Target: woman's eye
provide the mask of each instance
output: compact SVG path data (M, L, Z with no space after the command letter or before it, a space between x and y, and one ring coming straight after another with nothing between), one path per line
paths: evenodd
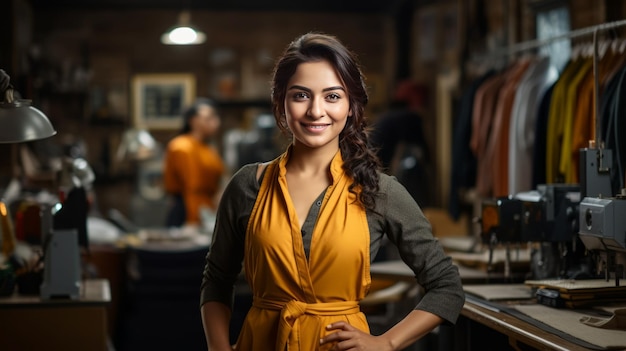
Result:
M308 94L304 92L295 92L293 96L294 98L299 100L308 98Z
M332 93L327 96L327 99L332 100L337 100L341 98L340 94Z

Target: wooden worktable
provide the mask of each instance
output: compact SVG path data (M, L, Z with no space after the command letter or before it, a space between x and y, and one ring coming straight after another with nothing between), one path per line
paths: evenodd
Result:
M599 350L603 348L583 342L577 342L560 332L550 326L542 325L536 321L520 312L515 313L512 306L522 304L536 305L535 299L500 301L496 304L477 298L468 295L457 324L453 331L447 330L445 338L453 340L451 349L458 350L556 350L561 351ZM399 281L415 282L414 273L401 261L385 261L372 264L371 273L373 279L389 279ZM458 265L459 271L464 287L472 284L485 285L493 284L494 288L500 283L509 283L511 279L504 279L503 273L488 273L483 270ZM448 349L439 347L441 351ZM498 308L499 303L503 308Z
M25 350L62 350L67 351L78 350L107 350L108 337L106 308L111 300L108 280L99 279L81 281L80 297L76 300L64 299L43 300L38 296L27 296L15 294L11 296L0 298L0 349L18 351Z
M472 299L467 299L464 305L461 315L466 318L504 335L508 338L509 347L514 350L529 350L529 345L532 349L543 350L576 351L590 350L590 348L581 346L564 339L554 334L509 314L490 307Z

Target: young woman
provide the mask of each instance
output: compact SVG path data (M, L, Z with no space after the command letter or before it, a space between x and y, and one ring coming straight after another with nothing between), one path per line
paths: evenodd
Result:
M292 142L284 154L269 163L246 165L231 179L220 204L213 242L207 258L202 284L201 309L209 350L376 350L401 350L425 335L442 322L454 323L463 305L464 297L458 271L433 237L430 226L410 194L393 178L380 173L375 154L368 147L364 109L368 99L361 71L353 54L334 37L310 32L292 42L278 61L273 76L272 100L275 117L280 128L292 137ZM365 315L359 310L359 301L367 295L370 284L370 264L379 249L384 235L397 245L402 258L414 270L418 283L427 291L417 306L402 321L380 336L370 335ZM247 315L235 347L229 344L229 322L231 314L233 286L242 268L254 296L252 306Z
M212 139L218 131L221 123L216 107L212 100L204 98L199 98L183 112L183 126L179 134L168 143L164 161L164 188L172 198L172 204L166 220L166 226L171 227L178 227L184 225L201 225L200 208L205 207L214 211L217 207L221 182L225 169L224 163L216 148L211 145Z

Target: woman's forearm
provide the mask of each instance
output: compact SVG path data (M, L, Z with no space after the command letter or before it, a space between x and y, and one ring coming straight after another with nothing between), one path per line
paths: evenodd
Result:
M413 310L403 319L381 336L387 339L392 346L394 350L401 350L409 346L426 335L443 322L443 319L436 315L422 310Z
M213 301L210 301L201 306L201 313L203 326L208 348L211 351L217 351L232 350L229 338L229 325L231 316L231 312L230 308L222 303Z

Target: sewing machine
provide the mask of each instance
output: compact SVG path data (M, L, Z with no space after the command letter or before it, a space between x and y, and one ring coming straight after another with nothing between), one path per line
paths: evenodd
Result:
M619 287L619 279L624 277L624 267L626 263L626 188L621 189L615 197L611 188L610 177L610 165L612 165L612 151L600 148L581 149L581 172L582 186L585 196L581 202L579 211L580 221L580 238L587 249L597 254L596 265L596 271L604 273L605 279L614 279Z
M494 251L497 246L504 243L505 249L504 274L506 279L511 276L511 258L510 260L511 251L510 244L523 242L521 234L521 201L510 196L487 199L482 200L482 214L479 220L481 224L481 231L480 235L483 243L487 244L489 249L489 255L487 267L489 271L493 271L494 255Z
M518 199L510 196L508 197L502 197L487 199L483 199L482 204L481 229L481 236L482 242L490 245L490 248L500 243L517 243L522 242L521 229L521 218L522 202Z
M531 255L531 276L535 279L543 279L559 277L568 279L589 277L591 264L579 235L579 219L580 187L576 184L544 184L538 186L537 190L525 193L520 193L515 196L522 201L523 213L521 224L522 237L531 242L535 243Z
M577 207L580 200L580 189L578 185L562 184L543 184L538 186L536 191L517 193L514 197L522 202L521 235L526 241L549 242L561 242L571 240L578 230L578 212Z
M504 244L507 251L507 258L510 244L537 243L531 252L530 270L534 279L541 279L568 276L575 273L568 272L573 268L578 272L584 253L584 249L578 237L579 224L578 207L580 200L580 187L575 184L543 184L538 186L536 190L519 193L513 196L484 200L482 204L481 233L482 242L489 245L490 257L492 257L494 248L500 244Z

